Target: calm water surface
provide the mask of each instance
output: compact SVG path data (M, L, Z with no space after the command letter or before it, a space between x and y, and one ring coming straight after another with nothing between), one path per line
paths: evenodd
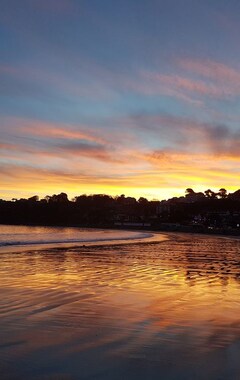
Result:
M107 379L111 380L134 379L219 379L240 379L240 240L197 235L169 234L169 240L156 243L89 246L76 248L43 250L33 249L17 252L0 253L0 379Z
M22 226L0 225L0 253L3 249L3 247L19 247L33 245L51 245L55 248L56 244L61 245L76 245L76 243L93 243L112 242L116 243L117 241L121 242L124 240L138 240L145 239L152 240L153 234L148 232L138 231L111 230L109 229L105 230L101 229L68 227L53 227L31 226Z

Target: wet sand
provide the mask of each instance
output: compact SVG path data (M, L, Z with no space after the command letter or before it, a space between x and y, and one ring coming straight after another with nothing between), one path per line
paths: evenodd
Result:
M168 234L169 240L156 243L88 246L78 248L70 247L60 251L49 249L24 251L17 253L1 253L0 272L0 379L107 379L111 380L134 379L190 380L195 379L240 379L240 241L236 239L184 234Z

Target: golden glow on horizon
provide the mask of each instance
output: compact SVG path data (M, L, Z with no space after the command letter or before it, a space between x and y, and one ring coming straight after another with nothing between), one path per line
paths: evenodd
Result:
M21 119L9 118L6 122L7 128L20 138L15 143L6 141L0 144L0 158L2 162L0 169L1 181L0 198L6 199L17 198L25 198L35 195L42 197L56 193L66 192L70 199L77 195L102 193L112 195L119 195L123 194L137 198L142 196L151 199L155 198L160 200L183 195L186 188L190 187L197 191L203 191L209 188L217 192L222 186L230 192L237 190L240 184L239 157L235 150L211 153L205 148L206 138L200 126L191 125L191 138L195 137L195 132L203 135L203 140L196 143L199 150L195 154L189 150L171 149L154 150L143 145L141 141L131 136L129 131L123 128L122 134L117 130L110 134L108 130L102 135L96 130L81 125L74 129L67 126ZM26 133L38 144L38 148L31 145L28 140L20 137ZM167 121L174 130L177 121L168 117ZM213 145L213 139L209 137L209 142ZM18 141L24 141L23 145Z
M115 186L87 185L65 187L65 185L40 187L37 183L35 186L30 184L27 186L28 190L25 190L25 183L22 187L19 185L17 190L5 188L1 189L0 196L1 199L11 200L13 198L27 198L37 194L41 198L50 195L66 192L70 200L74 198L75 196L85 194L89 195L94 194L104 194L112 196L120 196L122 193L126 196L134 197L137 199L141 197L145 197L149 200L162 200L185 195L185 190L190 186L187 185L181 188L173 188L135 187L121 187ZM204 186L196 184L190 187L196 191L203 192L209 188L216 192L222 187L221 185L213 187L208 185ZM227 187L228 192L233 192L237 190L237 187Z
M6 186L2 186L0 193L0 198L10 200L13 198L27 198L36 195L43 197L47 195L57 194L63 192L67 192L69 199L71 199L78 195L85 194L89 195L92 194L106 194L112 196L122 195L134 197L137 199L140 197L144 197L150 200L154 199L159 200L168 199L176 196L177 197L184 196L186 188L191 187L196 191L203 192L209 188L216 192L223 186L227 188L228 192L235 192L240 187L224 186L219 181L219 185L212 186L206 183L206 185L202 185L203 181L202 178L186 176L185 179L186 186L182 186L182 188L172 187L146 187L142 186L136 187L131 186L127 187L121 186L93 184L86 184L76 185L72 184L67 186L59 184L53 184L39 185L39 183L26 182L18 183L17 189ZM224 183L226 186L226 181Z

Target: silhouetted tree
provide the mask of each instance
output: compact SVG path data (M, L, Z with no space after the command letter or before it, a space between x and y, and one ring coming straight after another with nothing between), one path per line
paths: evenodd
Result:
M189 188L188 187L185 191L186 197L189 196L196 194L195 193L195 191L193 189Z
M205 191L204 192L207 198L213 198L211 199L216 198L217 194L210 189L209 189Z
M221 188L217 194L218 197L222 199L228 198L227 197L227 190L225 188Z
M49 202L64 203L68 202L69 201L68 198L67 194L62 192L62 193L55 195L57 194L52 195L49 199Z
M33 196L29 198L28 197L28 201L32 202L36 202L39 201L39 197L40 196L37 195Z
M230 193L228 196L228 198L236 200L240 200L240 189L239 189L233 193Z

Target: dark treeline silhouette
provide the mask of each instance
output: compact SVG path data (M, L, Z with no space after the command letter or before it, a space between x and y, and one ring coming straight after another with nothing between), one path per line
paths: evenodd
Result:
M131 197L125 197L124 195L113 197L103 194L85 195L76 196L71 202L66 193L62 193L44 197L42 200L36 195L27 199L17 199L15 198L10 201L0 200L0 223L19 224L61 225L103 226L111 226L115 222L126 220L137 222L143 222L156 213L156 207L159 201L149 201L142 197L137 200Z
M211 229L240 230L240 190L228 194L226 189L221 188L217 193L209 189L204 192L195 192L192 188L187 188L184 196L171 198L171 199L160 201L149 201L145 198L141 197L137 200L132 197L125 197L125 195L113 197L105 194L85 195L76 196L73 200L69 200L67 194L63 192L49 196L48 195L41 199L36 195L26 199L17 199L15 198L10 201L0 200L0 223L5 224L59 225L64 226L109 227L149 227L161 230L184 230L197 230L205 232L206 229L211 230Z
M185 192L185 196L173 198L165 201L161 201L158 207L158 222L163 226L163 224L169 223L170 230L175 222L176 231L180 225L181 230L201 232L211 231L231 233L232 232L239 234L240 230L240 190L228 194L226 188L221 188L217 193L209 189L203 192L195 192L192 188L187 188ZM185 229L182 228L184 225Z

